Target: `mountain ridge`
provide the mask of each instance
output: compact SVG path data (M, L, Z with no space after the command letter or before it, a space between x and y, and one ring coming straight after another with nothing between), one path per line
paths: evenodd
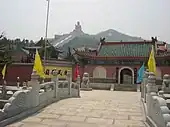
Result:
M88 47L97 48L99 43L100 43L100 38L105 38L105 41L108 42L117 42L126 41L124 42L133 41L141 41L145 40L139 37L135 37L128 35L122 33L113 29L109 29L104 31L102 31L96 34L90 34L84 33L80 24L80 22L77 22L76 26L75 24L75 29L69 33L61 35L55 35L55 38L50 42L54 47L62 49L65 52L67 52L69 47L70 49L71 47L71 51L74 47L75 49L83 47Z
M110 42L117 41L141 41L145 40L139 37L133 36L132 36L125 34L113 29L107 29L109 30L102 31L96 34L97 35L92 35L94 36L98 39L102 36L106 38L106 41L109 41L107 42L112 41Z

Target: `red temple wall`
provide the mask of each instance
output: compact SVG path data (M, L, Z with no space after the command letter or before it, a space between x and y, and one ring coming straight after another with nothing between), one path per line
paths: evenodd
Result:
M88 76L93 77L93 72L96 67L100 66L102 65L87 65L83 68L84 67L80 67L80 75L82 76L84 72L90 73L88 74L90 75ZM110 78L112 78L114 73L116 72L116 67L122 68L120 67L126 67L124 66L115 66L103 65L102 68L103 66L106 70L106 74L107 76L105 77ZM165 74L170 74L170 67L168 66L160 66L162 67L157 67L161 70L162 76ZM137 68L137 70L141 67L137 65L135 66L127 66L130 67L133 69L133 68Z
M29 63L19 63L15 64L12 64L8 65L6 71L5 80L6 80L8 85L16 85L17 79L17 77L20 77L20 82L30 81L33 68L33 64ZM59 63L57 64L49 64L50 67L50 65L53 66L64 67L68 68L66 67L70 67L72 68L71 62L70 64L68 63ZM4 65L0 65L0 69L1 71ZM2 74L0 74L0 79L2 79ZM2 82L4 81L0 80L0 84L2 84Z
M125 66L113 66L103 65L102 68L103 66L106 70L107 78L112 78L114 73L116 72L116 67L119 67L120 68ZM86 65L84 68L84 73L85 72L89 73L89 76L92 77L93 77L93 72L96 67L100 65ZM141 67L139 66L131 66L132 70L133 68L137 68L137 69ZM82 67L80 71L82 71L83 70ZM82 74L83 72L79 72Z
M7 72L5 77L5 81L6 79L8 83L12 83L10 82L14 83L12 84L16 83L17 77L20 77L20 81L22 82L27 80L29 81L31 77L32 69L33 65L31 64L13 64L8 66L7 67ZM82 77L84 72L85 72L89 73L90 77L93 77L93 73L94 69L99 65L87 65L83 68L84 67L79 67L79 72L81 77ZM106 70L106 77L109 78L113 78L113 74L116 72L116 67L119 67L120 68L125 66L113 66L103 65L102 68L103 66ZM161 71L163 77L164 74L170 74L170 68L169 66L165 66L163 67L159 67ZM141 67L139 66L130 66L133 70L133 68L137 68L137 70ZM1 64L0 68L2 69L3 67ZM74 76L74 72L73 70L73 74ZM0 82L2 83L2 79ZM74 66L73 69L74 71ZM2 78L2 75L1 76Z
M28 82L31 78L31 76L33 65L11 65L13 66L9 66L7 69L6 78L7 79L12 82L16 81L17 77L20 77L21 81L25 81L28 80Z
M20 77L20 82L29 81L31 79L31 75L33 66L32 64L24 64L26 65L22 64L10 64L12 65L8 65L6 71L5 80L6 80L8 85L15 85L17 81L17 77ZM0 82L2 83L2 79ZM3 68L2 65L1 68ZM2 75L1 76L2 78Z

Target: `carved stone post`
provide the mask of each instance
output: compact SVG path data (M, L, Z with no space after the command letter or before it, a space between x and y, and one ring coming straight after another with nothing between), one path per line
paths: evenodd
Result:
M20 85L20 77L17 77L17 86L19 89Z
M147 94L151 93L152 92L158 92L158 87L156 85L156 78L153 72L149 72L148 82L146 88L147 86Z
M26 82L23 82L23 86L22 89L26 90L27 88Z
M80 97L80 83L81 83L80 79L80 75L78 75L76 83L78 87L78 97Z
M154 74L155 73L149 72L148 82L146 88L147 86L147 89L146 102L148 114L149 116L151 112L150 111L151 106L152 108L151 103L151 99L152 97L150 96L154 96L157 95L158 89L158 88L155 83L156 82L156 78Z
M52 78L52 82L53 80L55 84L54 88L55 92L54 93L54 97L56 98L60 97L58 95L58 77L56 69L53 71L53 76L55 77Z
M32 87L31 92L31 96L30 101L33 103L31 103L33 108L34 107L35 107L39 105L39 97L40 85L38 80L40 76L36 74L36 70L35 72L34 70L31 76L31 81L28 82L29 86L31 86Z
M147 89L146 84L147 86L149 73L148 68L144 73L143 86L144 100L145 103L146 101L146 97Z
M68 84L69 88L68 86L69 95L71 96L71 92L72 82L72 75L70 71L67 72L67 78Z
M163 91L165 92L163 93L170 94L170 75L166 74L163 76L162 90Z

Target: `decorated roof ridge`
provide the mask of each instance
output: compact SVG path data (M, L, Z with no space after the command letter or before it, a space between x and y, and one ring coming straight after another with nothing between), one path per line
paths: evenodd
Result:
M89 53L86 54L82 52L80 53L81 52L77 52L76 54L82 57L92 59L99 59L104 60L102 59L115 60L113 59L123 60L138 59L143 60L144 59L148 59L149 57L150 56L145 57L147 56L135 56L137 57L129 56L99 56L88 54ZM161 56L157 55L156 54L155 58L166 59L164 58L169 59L170 59L170 55L163 56L159 55Z
M75 54L76 54L80 56L91 58L93 57L96 58L104 58L108 59L106 58L120 59L125 59L123 58L128 59L137 59L140 58L138 59L143 58L141 59L145 58L149 58L149 55L151 51L149 51L147 56L100 56L94 53L85 51L77 51L76 49ZM170 58L170 54L168 54L169 52L165 54L155 54L155 57L158 58Z
M122 42L102 42L101 45L115 45L128 44L154 44L156 42L150 41L126 41Z

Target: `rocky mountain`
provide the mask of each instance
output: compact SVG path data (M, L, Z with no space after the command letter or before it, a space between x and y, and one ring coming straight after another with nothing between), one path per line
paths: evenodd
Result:
M109 42L120 41L142 41L143 39L138 37L134 37L124 34L112 29L110 29L99 33L95 35L93 35L95 39L99 40L101 37L105 37L107 39L105 40Z
M50 42L53 46L63 50L65 52L67 52L69 47L72 50L74 48L76 49L82 47L86 47L97 48L97 47L100 42L100 38L103 37L101 38L105 37L107 42L122 41L140 41L144 39L138 37L134 37L127 35L121 33L115 30L111 29L101 32L95 35L91 35L84 33L80 24L80 22L77 22L76 26L75 24L75 29L71 32L67 34L61 35L55 35L54 40L53 38Z

